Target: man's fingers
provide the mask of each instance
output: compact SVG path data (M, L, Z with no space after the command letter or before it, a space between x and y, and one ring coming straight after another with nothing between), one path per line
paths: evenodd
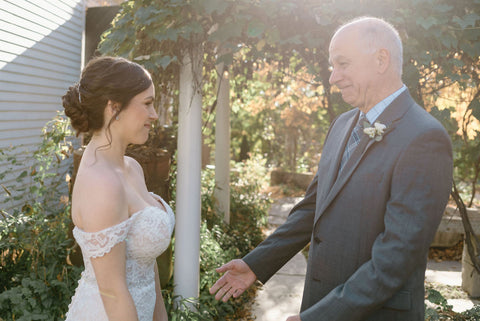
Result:
M221 273L223 273L233 268L233 266L231 265L233 265L232 261L229 262L216 269L216 272Z
M222 301L225 302L227 302L231 296L231 295L228 291L227 294L223 297Z
M221 289L216 293L215 298L217 300L221 300L223 298L224 294L223 288Z
M222 273L226 271L225 265L223 265L220 267L215 269L216 272L218 273Z
M231 288L231 286L227 284L221 288L217 293L215 296L216 301L217 300L219 300L223 299L223 300L225 303L227 299L228 301L228 294ZM227 297L226 299L224 298Z
M225 273L209 290L210 294L215 294L215 300L221 300L225 302L232 297L236 298L240 296L245 290L244 284L249 281L244 280L248 277L248 271L244 271L242 268L242 261L237 259L229 262L216 269L217 273Z
M233 297L236 298L237 298L246 290L239 288L237 288L233 293Z
M226 281L224 277L221 277L210 289L210 294L214 294L215 293L221 288L225 285Z
M233 287L231 288L227 291L226 291L225 295L224 295L222 300L223 302L227 302L232 296L232 294L236 291Z
M226 302L232 297L236 298L239 296L243 293L243 289L237 288L230 283L221 279L214 284L210 290L211 295L215 294L215 299L218 300L223 300L221 301Z
M234 298L238 298L244 291L244 289L232 287L227 291L223 297L222 301L225 302L229 301L227 300L233 297Z

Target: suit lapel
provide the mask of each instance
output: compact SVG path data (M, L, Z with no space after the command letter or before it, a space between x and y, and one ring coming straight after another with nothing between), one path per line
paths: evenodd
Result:
M357 124L360 113L358 108L355 113L351 119L347 120L344 127L348 129L343 136L341 140L341 144L337 144L339 148L333 153L333 162L334 166L333 168L334 172L333 175L330 175L333 184L337 177L338 172L343 155L347 144L349 140L354 127Z
M347 182L369 149L377 142L361 132L361 138L359 144L356 148L340 173L337 174L340 161L343 154L343 148L342 152L336 155L336 172L330 176L337 178L333 182L326 186L332 186L325 194L321 203L316 205L318 206L315 215L315 223L316 223L325 210L330 204ZM387 127L384 133L384 137L394 130L396 123L415 102L411 97L407 89L396 98L385 110L378 118L377 122L385 124ZM354 118L355 120L354 125L359 115L358 111ZM347 141L353 127L353 125L348 132ZM343 147L345 147L346 142L344 141Z
M317 192L319 199L325 199L330 192L337 178L337 174L339 169L341 159L352 130L357 122L359 115L359 110L353 111L353 112L351 117L343 122L339 120L337 125L341 128L346 128L349 130L342 130L343 135L333 134L328 138L328 142L324 147L324 151L329 151L322 154L318 170L319 173L324 173L321 180L321 184L318 185Z

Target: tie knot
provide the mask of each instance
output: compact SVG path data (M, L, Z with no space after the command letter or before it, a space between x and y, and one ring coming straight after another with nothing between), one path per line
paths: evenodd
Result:
M357 123L357 127L364 128L367 126L370 127L371 125L366 116L363 112L360 112L359 118Z

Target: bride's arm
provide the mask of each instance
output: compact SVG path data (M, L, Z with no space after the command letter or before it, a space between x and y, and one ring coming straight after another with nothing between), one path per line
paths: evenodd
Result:
M103 304L109 320L122 321L138 321L138 317L136 308L126 283L125 262L125 257L126 245L124 241L111 248L113 249L102 257L91 259Z
M88 173L89 177L82 177L77 192L73 201L77 202L80 214L81 228L86 232L101 234L104 229L115 226L128 219L128 207L122 183L114 173L106 171L98 172ZM104 243L104 251L97 256L90 258L106 313L109 320L122 321L139 321L135 305L127 286L126 277L126 244L124 240L113 243L107 230L99 246Z
M156 303L155 305L153 321L168 321L168 317L164 303L161 291L161 289L157 264L155 262L154 266L155 272L155 281L156 299Z

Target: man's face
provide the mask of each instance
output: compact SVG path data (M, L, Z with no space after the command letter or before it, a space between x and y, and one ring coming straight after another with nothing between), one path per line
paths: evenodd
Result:
M375 54L371 48L367 48L366 42L362 40L361 35L353 28L339 31L332 39L329 49L329 59L332 69L331 75L329 80L330 84L337 86L341 92L343 100L354 107L356 107L365 112L375 105L375 90L374 79L376 72L374 60L375 60Z

